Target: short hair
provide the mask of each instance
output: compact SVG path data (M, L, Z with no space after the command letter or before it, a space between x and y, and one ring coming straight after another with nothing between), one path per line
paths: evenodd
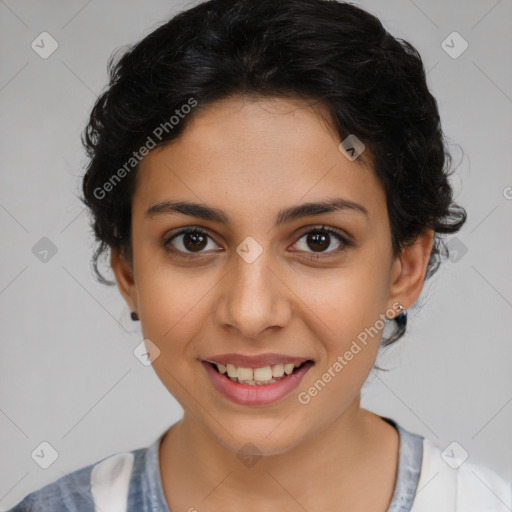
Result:
M243 95L311 100L325 107L341 141L353 133L365 145L371 158L371 166L384 187L390 224L392 248L395 257L427 228L434 229L434 241L426 272L427 279L437 271L443 255L448 257L448 249L440 235L458 232L466 220L466 210L453 202L453 192L448 180L452 160L443 135L437 103L428 88L423 63L418 51L408 42L389 35L377 17L350 3L327 0L208 0L179 13L121 54L114 52L108 60L109 85L96 100L82 138L89 161L82 185L84 203L90 210L97 247L92 260L95 273L101 283L112 285L98 270L98 258L111 248L132 261L131 232L131 205L138 162L133 160L135 152L151 139L159 147L180 136L196 112L218 100ZM402 315L392 336L382 342L383 347L392 343L405 333L406 319ZM191 105L191 98L195 107L175 123L170 120L186 105Z

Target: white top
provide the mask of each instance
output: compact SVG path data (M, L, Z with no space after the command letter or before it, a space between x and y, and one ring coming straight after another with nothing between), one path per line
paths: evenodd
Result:
M423 439L423 453L420 476L411 512L510 512L512 508L512 482L507 482L500 476L490 469L484 466L468 462L454 456L453 450L443 451L429 439Z

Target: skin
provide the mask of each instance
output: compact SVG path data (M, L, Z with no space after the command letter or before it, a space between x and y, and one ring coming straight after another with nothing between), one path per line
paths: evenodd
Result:
M399 439L397 431L377 415L360 407L360 389L376 361L381 331L306 405L299 403L297 393L308 390L365 329L374 325L382 313L391 318L397 301L408 309L421 293L434 233L428 229L409 247L393 259L385 192L372 169L359 158L352 162L338 150L340 140L323 110L295 99L237 98L218 101L194 114L182 136L165 147L151 151L140 163L132 206L132 265L114 250L110 260L120 291L132 311L138 311L145 339L150 339L161 351L152 364L158 376L184 409L184 418L169 429L160 446L160 468L165 495L171 510L250 511L387 510L396 481ZM251 355L271 351L312 359L315 363L292 395L269 405L251 406L232 403L215 390L199 360L229 351ZM336 197L351 199L368 209L368 217L349 210L306 217L275 227L274 219L281 208ZM144 211L162 200L191 200L224 210L231 222L230 226L177 213L147 217ZM179 235L168 245L195 256L189 259L167 253L162 243L183 226L200 228L210 236L198 252ZM354 245L345 247L332 235L326 234L325 251L308 242L307 232L319 225L331 227L350 237ZM249 264L235 250L247 236L254 237L264 252ZM264 455L252 467L245 466L236 454L249 441Z

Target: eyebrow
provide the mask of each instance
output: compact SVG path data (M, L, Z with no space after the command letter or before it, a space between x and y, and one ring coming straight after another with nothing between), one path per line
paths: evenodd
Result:
M347 199L341 198L335 198L317 202L306 203L296 206L288 207L279 211L276 217L275 225L276 227L281 225L303 217L319 215L327 213L342 211L348 211L357 213L368 217L368 210L362 205ZM152 218L156 216L177 213L221 223L230 226L230 221L228 216L223 210L198 203L186 201L175 201L165 200L150 207L145 213L145 217Z

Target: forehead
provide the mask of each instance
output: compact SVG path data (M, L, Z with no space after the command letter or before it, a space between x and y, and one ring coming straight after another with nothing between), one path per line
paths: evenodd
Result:
M288 205L335 197L342 197L364 205L370 211L370 217L385 205L384 191L373 170L360 159L350 161L338 148L341 141L330 123L326 111L318 106L312 106L303 101L277 98L268 99L231 98L222 100L194 113L181 136L162 148L151 151L139 164L133 210L140 214L159 201L180 199L202 202L243 215L262 214L270 209L277 211Z

